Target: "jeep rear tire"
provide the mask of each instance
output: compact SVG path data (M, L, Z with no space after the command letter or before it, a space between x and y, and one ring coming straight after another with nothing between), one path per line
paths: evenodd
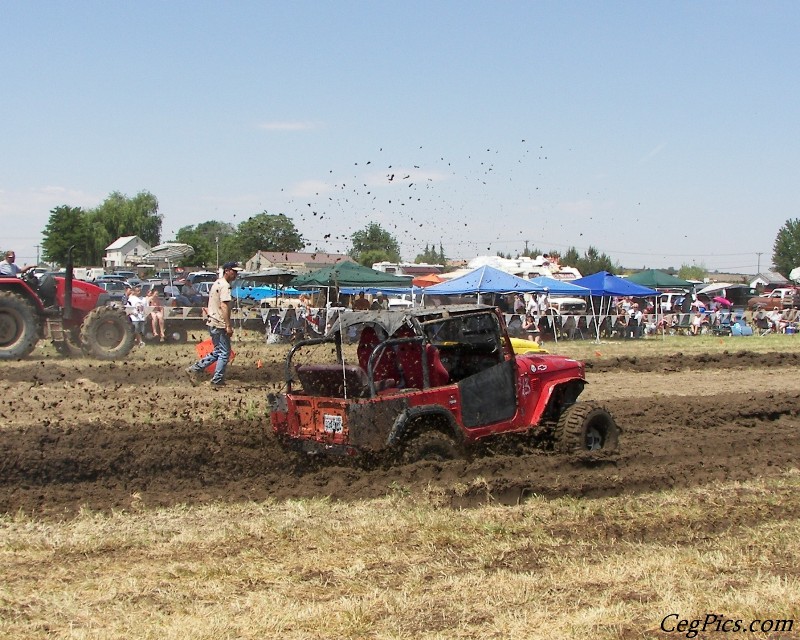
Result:
M618 448L619 430L612 416L604 407L588 402L581 402L571 406L562 413L555 430L555 445L557 450L563 453L572 453L602 451L609 453L615 452Z
M439 431L429 430L414 436L405 444L402 454L402 460L406 463L412 463L422 461L444 461L456 459L462 456L461 449L452 437Z
M32 352L38 341L39 324L35 308L22 296L9 291L0 291L0 360L11 360L23 358Z
M90 312L83 321L81 332L81 342L86 353L98 359L105 360L113 360L126 357L134 346L134 327L123 311L109 307L99 307Z

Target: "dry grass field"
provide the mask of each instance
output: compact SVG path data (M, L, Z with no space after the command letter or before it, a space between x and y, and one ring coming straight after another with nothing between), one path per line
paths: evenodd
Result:
M337 462L307 466L278 447L269 433L265 394L280 382L283 347L267 346L254 337L239 338L229 388L218 392L191 388L179 373L192 359L192 345L150 346L136 351L126 364L61 359L47 346L23 362L5 363L0 389L0 638L286 638L290 639L455 638L800 638L800 378L800 337L724 338L670 336L636 341L561 343L550 350L587 360L587 398L605 401L623 428L620 457L597 467L524 446L485 453L473 460L373 469ZM704 632L690 621L705 620Z

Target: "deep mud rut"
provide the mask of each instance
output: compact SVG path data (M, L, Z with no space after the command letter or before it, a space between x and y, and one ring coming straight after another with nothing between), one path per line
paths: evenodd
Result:
M526 439L492 442L470 460L400 466L367 466L351 460L322 463L284 451L272 436L268 423L266 393L276 388L281 376L280 361L264 362L261 368L233 366L228 388L218 391L191 387L181 374L188 359L183 351L164 349L158 357L120 365L79 360L43 359L4 364L0 388L0 512L23 512L48 517L68 517L84 506L98 510L126 509L218 500L235 501L329 496L341 500L368 498L398 491L435 493L446 505L469 506L488 501L515 503L532 495L589 497L697 486L716 480L741 480L783 472L798 465L800 446L800 377L796 373L798 354L719 354L689 357L608 359L587 363L588 386L583 397L606 404L623 430L619 455L599 460L574 458L537 449Z

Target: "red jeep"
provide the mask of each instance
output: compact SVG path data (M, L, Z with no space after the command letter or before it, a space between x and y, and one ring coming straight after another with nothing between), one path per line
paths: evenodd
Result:
M308 452L352 453L387 451L400 454L405 461L454 458L464 454L471 444L491 436L536 430L551 436L557 449L563 452L616 450L619 430L608 410L590 403L575 403L585 384L585 364L569 358L543 353L514 354L501 313L484 305L462 305L397 311L341 312L324 338L297 342L286 358L286 392L272 398L271 423L274 432L284 441ZM329 352L331 363L300 364L303 353ZM347 359L344 354L353 347L343 347L343 338L358 339L356 354ZM294 388L298 380L303 390Z

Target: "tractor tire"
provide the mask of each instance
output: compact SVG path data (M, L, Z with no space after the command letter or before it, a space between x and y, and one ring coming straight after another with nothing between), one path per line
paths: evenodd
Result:
M76 328L63 330L67 339L63 341L53 340L53 346L59 354L65 357L80 357L86 355L81 343L80 329Z
M462 457L461 449L455 440L450 436L435 430L428 430L412 437L404 446L402 452L402 461L406 463L413 463L421 461L434 461L438 462L457 459Z
M83 322L81 330L81 342L85 351L89 355L102 360L113 360L126 357L134 346L134 328L125 313L121 310L108 307L99 307L88 313Z
M588 402L581 402L571 406L562 413L555 430L555 445L558 451L565 453L574 453L598 451L602 450L607 453L613 453L618 449L619 429L612 416L604 407Z
M0 291L0 360L11 360L20 359L30 354L37 344L39 337L39 321L35 308L24 297L9 291Z

